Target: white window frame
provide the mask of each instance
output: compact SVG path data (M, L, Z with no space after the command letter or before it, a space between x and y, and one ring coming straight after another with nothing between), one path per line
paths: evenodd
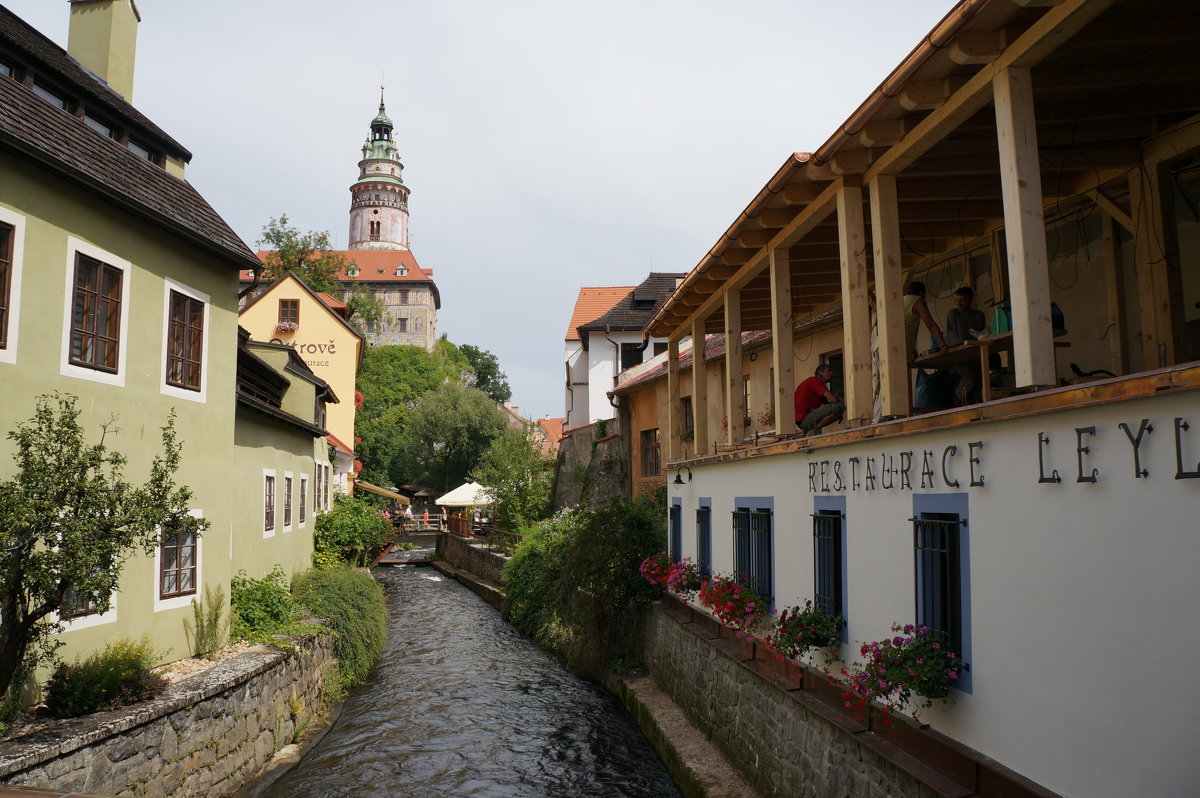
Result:
M294 473L291 471L285 471L283 475L283 488L284 494L282 507L276 508L283 512L284 523L282 525L282 531L285 535L293 530L295 519L292 519L293 523L288 523L288 517L295 514L297 510L297 506L294 500L294 490L295 484ZM293 490L289 491L288 489L289 480L292 484ZM290 513L288 512L289 504L291 500L290 509Z
M65 275L65 289L60 371L61 375L120 387L124 387L129 353L128 321L130 308L133 302L132 267L131 262L73 236L68 236ZM76 254L82 254L100 261L122 272L121 312L117 371L113 373L76 365L70 363L72 310L75 285Z
M25 217L0 206L0 221L13 227L12 261L9 291L9 310L7 347L0 350L0 363L17 364L18 336L20 327L21 287L22 266L24 253Z
M303 529L307 526L308 520L314 510L312 501L308 500L308 497L304 496L311 482L310 475L304 472L300 472L298 485L297 498L304 497L298 501L296 509L297 515L297 529ZM305 508L302 515L300 510L301 507Z
M106 612L83 615L64 620L59 617L57 613L52 613L51 620L61 623L60 633L64 634L70 632L116 622L118 618L117 601L119 592L115 590L109 597L109 608Z
M196 549L195 556L196 566L195 593L172 597L164 599L160 597L161 571L161 543L155 547L153 578L151 588L153 600L153 613L190 607L193 599L200 605L203 598L203 535L198 534L196 538ZM203 511L199 509L191 509L188 514L197 518L203 517Z
M163 319L161 358L160 393L164 395L193 402L206 403L206 395L208 376L208 357L209 349L211 296L169 278L164 278ZM204 303L203 320L200 391L189 390L172 385L167 382L167 362L170 321L170 301L172 290Z
M278 500L279 488L276 469L262 468L263 478L259 486L260 504L259 518L264 520L263 538L268 539L274 537L279 526L279 513L280 509ZM274 508L273 525L270 530L265 529L266 503L266 479L269 477L275 480L274 497L275 501Z

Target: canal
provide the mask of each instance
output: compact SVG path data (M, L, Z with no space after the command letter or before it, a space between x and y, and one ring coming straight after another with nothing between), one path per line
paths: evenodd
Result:
M477 796L481 798L669 798L680 795L648 742L612 695L575 676L502 620L494 609L459 584L430 568L406 567L379 571L388 599L390 623L388 645L368 684L351 693L333 729L296 767L263 794L275 798L330 798L334 796Z

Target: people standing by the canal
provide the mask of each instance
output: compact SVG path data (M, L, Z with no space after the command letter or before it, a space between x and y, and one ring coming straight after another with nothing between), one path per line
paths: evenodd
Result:
M816 370L813 376L802 381L795 391L794 399L796 422L799 429L806 434L811 434L843 419L845 404L830 390L828 382L833 378L833 367L828 364L821 364Z
M962 286L954 292L955 307L948 312L945 327L947 341L953 345L957 345L968 340L977 340L980 333L987 330L986 314L972 306L974 295L973 289L968 286ZM958 374L959 380L955 390L955 403L959 406L982 402L982 373L979 361L975 357L970 359L954 364L953 369Z

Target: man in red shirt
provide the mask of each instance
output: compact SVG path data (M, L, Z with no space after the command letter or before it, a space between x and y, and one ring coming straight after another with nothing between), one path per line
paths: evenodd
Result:
M794 399L796 422L801 431L807 434L812 434L833 423L842 420L846 406L828 389L828 381L833 377L833 368L828 364L823 364L816 369L815 376L805 379L796 389Z

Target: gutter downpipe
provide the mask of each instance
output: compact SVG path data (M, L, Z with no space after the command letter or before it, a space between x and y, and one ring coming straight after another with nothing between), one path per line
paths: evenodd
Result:
M767 183L729 227L723 236L702 258L695 268L667 301L647 326L652 328L678 293L681 297L685 288L702 274L705 265L718 257L727 247L726 240L735 240L731 232L741 227L744 222L756 218L759 214L757 209L767 197L778 193L791 174L811 162L819 165L827 163L848 140L859 133L887 101L896 97L911 78L931 57L949 45L951 41L991 0L960 0L871 94L815 153L794 153Z
M620 344L612 340L609 334L612 326L606 323L604 334L605 338L613 345L614 351L613 369L612 380L613 388L617 387L617 377L619 373L620 357Z

